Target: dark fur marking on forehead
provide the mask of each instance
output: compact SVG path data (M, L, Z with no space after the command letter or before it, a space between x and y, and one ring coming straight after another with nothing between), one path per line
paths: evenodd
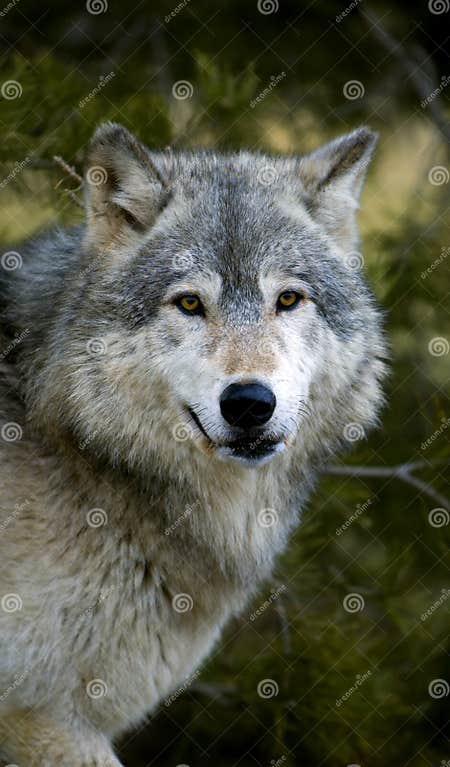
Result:
M241 285L237 285L231 282L224 282L219 302L221 310L228 321L234 324L250 324L259 321L261 317L263 306L263 296L257 285L245 284Z
M181 245L169 237L156 238L143 246L136 256L115 275L111 287L111 294L114 298L117 315L129 327L136 329L144 325L155 317L160 309L162 300L172 285L181 282L193 274L205 272L200 265L179 268L176 256L182 250Z
M259 320L263 309L263 299L260 286L260 275L291 275L307 283L320 314L336 335L346 339L365 326L368 314L363 309L373 300L360 275L350 269L335 256L330 254L326 238L306 221L297 221L280 210L277 189L267 188L225 167L219 175L213 170L203 178L203 187L181 212L177 212L165 233L152 236L128 265L115 278L110 290L117 307L117 314L129 327L139 327L156 316L163 297L171 285L186 278L195 282L196 275L218 274L222 284L219 303L222 314L227 321L248 324ZM185 268L178 268L177 254L189 252L191 261Z

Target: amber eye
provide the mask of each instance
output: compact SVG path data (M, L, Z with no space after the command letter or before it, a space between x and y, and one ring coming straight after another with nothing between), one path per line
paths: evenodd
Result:
M183 312L190 315L204 315L204 308L202 303L199 298L195 295L187 294L188 295L180 296L175 302L176 306Z
M289 310L295 307L300 301L303 297L301 294L295 291L285 291L279 295L277 302L277 311Z

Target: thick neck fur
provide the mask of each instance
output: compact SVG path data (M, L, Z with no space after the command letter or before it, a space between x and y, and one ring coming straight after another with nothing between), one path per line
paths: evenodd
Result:
M314 466L333 451L346 423L357 420L365 424L368 394L377 402L380 395L371 369L366 366L348 396L339 400L318 395L332 386L325 378L320 392L311 391L311 417L303 421L296 444L266 465L253 470L235 463L225 463L187 443L171 440L170 423L162 422L160 433L141 428L138 442L127 407L124 412L96 412L93 407L82 423L65 417L76 395L79 408L92 400L89 388L70 391L64 351L66 336L72 332L77 315L72 294L69 309L66 282L79 258L76 247L81 231L53 235L43 249L30 242L30 260L25 262L6 304L6 319L16 335L30 330L14 352L17 361L8 368L18 370L16 387L27 406L14 417L11 403L5 409L6 420L17 420L24 428L24 439L29 441L33 461L43 454L48 462L47 479L54 508L50 509L62 539L73 540L86 530L88 510L102 508L108 516L107 530L117 541L133 540L137 556L145 563L155 546L175 550L180 561L186 561L186 552L207 577L212 571L248 589L271 570L275 555L282 550L314 483ZM67 251L65 265L55 272L42 295L39 281L26 279L31 270L39 271L42 251L52 248L51 255L57 256L60 235ZM334 386L341 365L330 360ZM94 394L100 384L89 376L86 380ZM48 347L53 349L55 364L48 365ZM68 489L62 502L60 491L61 485ZM85 434L75 428L85 423ZM130 352L126 336L123 350ZM10 387L7 402L12 403Z
M155 463L144 473L127 471L126 467L112 465L88 446L80 448L66 436L57 438L50 422L48 434L33 429L21 404L10 397L4 411L9 419L24 425L22 440L16 446L23 467L29 466L32 476L37 470L45 486L46 508L44 514L52 517L52 537L57 540L65 557L72 549L74 571L79 567L84 537L92 541L91 527L99 518L105 535L110 536L111 552L125 547L138 568L145 568L157 550L160 559L167 550L167 558L179 560L182 572L179 587L182 592L191 576L210 582L212 578L248 594L256 589L261 579L269 575L276 555L284 548L289 533L298 521L300 507L311 486L311 473L303 477L301 467L291 465L290 457L281 456L269 465L253 469L223 462L196 452L180 473L180 467L162 466L155 453ZM190 574L185 569L193 566L196 570Z
M299 508L298 473L295 478L282 458L269 466L253 470L201 456L194 456L182 475L168 466L153 472L151 466L145 476L134 475L104 464L99 473L96 459L88 455L82 456L66 449L55 452L55 487L72 487L73 498L56 514L58 522L72 536L78 536L86 527L87 513L95 507L104 511L111 534L118 542L129 541L135 548L137 559L150 560L154 549L166 547L179 558L180 563L193 562L197 574L209 579L212 573L242 588L253 589L260 578L267 576L272 568L274 556L285 547L287 536L298 520Z
M41 360L50 339L56 339L53 346L60 349L58 334L64 335L58 315L67 299L65 295L67 277L80 260L75 247L80 238L80 230L53 233L41 250L39 242L31 243L29 261L24 248L24 268L10 285L3 315L13 337L27 330L23 341L13 351L11 364L3 366L24 404L13 414L11 387L4 413L7 420L16 420L24 429L23 441L16 447L32 454L32 462L46 460L49 503L58 533L67 544L83 535L88 510L98 508L106 511L108 532L119 541L130 540L134 542L137 557L144 561L150 557L156 541L177 551L180 561L187 561L186 552L207 577L212 571L248 588L270 572L275 555L284 547L288 534L298 520L300 505L311 488L312 474L290 452L277 458L269 465L254 469L223 462L181 443L165 457L157 447L146 455L145 461L132 468L99 448L102 441L114 448L114 439L92 440L83 445L62 416L66 398L64 360L59 371L52 369L46 375ZM39 271L42 251L51 247L54 260L64 243L67 256L57 270L53 260L54 273L44 291L30 292L33 280L26 278L30 271ZM64 322L71 323L70 311L66 310ZM60 487L68 488L62 498Z

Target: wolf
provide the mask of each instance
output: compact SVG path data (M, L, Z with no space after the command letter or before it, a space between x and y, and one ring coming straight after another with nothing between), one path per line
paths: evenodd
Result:
M362 126L305 156L270 156L263 153L151 150L120 124L105 123L97 129L88 148L85 173L86 223L41 234L4 254L0 293L2 322L0 576L0 749L2 757L24 767L119 767L112 743L190 679L218 640L226 622L241 611L273 569L299 519L324 463L378 420L385 369L385 347L382 316L360 270L356 215L360 192L377 135Z

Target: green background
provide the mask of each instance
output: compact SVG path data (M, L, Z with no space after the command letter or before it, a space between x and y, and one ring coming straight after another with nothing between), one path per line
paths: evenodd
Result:
M325 767L449 767L450 755L445 729L449 703L448 616L450 589L448 570L449 517L447 509L450 415L448 403L450 242L449 219L450 66L448 56L449 0L402 4L279 1L214 3L205 1L122 3L91 0L91 13L84 3L40 4L24 0L4 6L0 16L0 84L17 81L21 96L0 99L0 201L0 236L4 246L52 222L70 223L83 216L80 180L85 146L97 122L110 118L132 129L151 146L207 146L226 149L241 147L278 152L303 152L364 122L380 132L380 140L363 195L361 215L363 267L385 311L392 359L381 429L356 443L340 474L325 474L277 571L246 614L230 625L207 665L182 694L147 724L123 739L121 756L128 767L159 765L240 765ZM258 694L258 684L268 678L278 693L267 699ZM186 79L191 98L174 98L175 83ZM355 79L358 98L345 97ZM350 594L357 594L355 612L348 609ZM372 467L374 476L361 476L360 467ZM394 467L406 466L411 473L399 476ZM75 170L70 174L55 155Z

